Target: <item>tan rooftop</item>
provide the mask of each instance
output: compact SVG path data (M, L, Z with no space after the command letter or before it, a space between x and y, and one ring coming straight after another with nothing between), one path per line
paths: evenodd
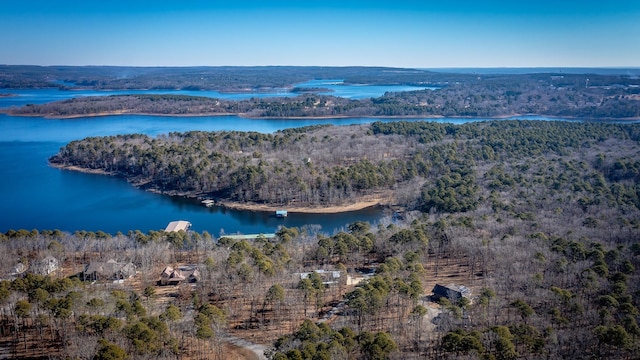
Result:
M182 221L173 221L168 224L165 230L165 232L175 232L183 230L186 231L190 228L192 224L190 222L180 220Z

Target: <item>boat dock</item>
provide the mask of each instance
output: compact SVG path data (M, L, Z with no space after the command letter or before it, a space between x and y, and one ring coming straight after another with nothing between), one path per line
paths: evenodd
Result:
M268 233L266 234L253 234L229 235L225 235L220 237L223 238L227 238L235 240L254 240L261 237L264 238L268 239L272 239L276 237L276 233Z
M215 201L211 199L206 199L201 201L202 204L207 207L211 207L215 205Z

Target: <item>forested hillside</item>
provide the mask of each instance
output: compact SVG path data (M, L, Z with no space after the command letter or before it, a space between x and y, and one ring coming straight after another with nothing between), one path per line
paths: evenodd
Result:
M493 358L500 359L635 358L640 350L640 193L639 126L633 125L555 122L499 121L456 125L420 122L400 122L344 127L324 126L287 130L270 135L238 132L169 134L154 139L139 135L85 139L65 146L53 160L145 178L154 186L184 191L205 185L223 189L220 184L233 180L238 190L225 191L236 200L269 201L271 196L300 200L352 201L369 192L390 191L396 203L409 209L374 224L358 222L335 234L325 234L315 227L280 228L273 239L240 240L224 236L214 241L209 233L151 231L111 235L102 233L12 230L0 236L0 250L7 258L35 264L49 254L62 261L64 268L47 276L32 274L0 282L2 354L14 358L44 357L98 359L201 357L228 358L228 334L269 345L267 353L271 359L344 359ZM81 281L85 264L111 258L137 265L138 275L121 283ZM199 263L202 278L194 285L156 286L164 266ZM428 298L434 285L453 282L472 289L472 297L434 302ZM320 276L335 271L343 275L328 282ZM7 275L14 264L7 261L0 268Z
M557 170L566 167L583 169L593 177L576 179L569 190L578 191L572 202L591 197L588 191L594 186L580 185L603 179L611 181L611 200L634 206L638 204L636 145L638 130L636 125L526 121L498 121L455 125L424 122L397 122L345 127L323 126L286 130L271 134L228 132L207 133L203 132L173 133L154 138L143 135L130 135L90 138L71 142L49 161L58 166L73 166L115 174L149 190L197 197L202 196L224 201L265 204L275 206L314 207L343 204L373 197L387 204L396 204L426 211L433 209L452 212L473 210L497 191L513 185L518 179L535 189L542 180L547 186Z
M509 86L501 84L488 88L485 84L463 85L457 84L440 89L390 93L378 98L352 100L331 96L313 95L304 91L297 97L259 99L255 98L239 101L180 95L120 95L77 98L45 104L6 109L7 113L14 115L63 117L93 116L115 114L196 115L221 115L232 114L253 118L351 117L432 117L436 116L453 117L498 117L526 114L593 119L636 119L640 117L640 95L637 88L595 89L541 87L538 83L531 86Z
M619 119L640 118L640 78L625 75L569 74L558 73L536 74L486 74L482 75L439 73L416 69L405 69L354 67L337 68L307 67L136 68L100 67L91 68L57 67L48 68L0 66L0 88L59 87L63 89L165 89L193 90L210 89L224 92L255 93L284 89L301 94L297 97L232 101L191 96L161 95L133 95L78 98L57 102L2 110L15 115L65 117L131 113L178 115L236 114L248 117L344 117L365 116L377 117L394 116L497 117L528 114L599 119ZM388 93L381 97L356 100L310 94L320 89L296 88L297 84L314 79L337 79L349 84L374 85L408 85L430 87L435 89L408 92Z
M474 79L474 75L450 74L445 75L424 70L380 67L329 67L307 66L274 66L164 67L77 66L22 66L0 65L0 88L37 88L56 87L62 89L169 89L214 90L225 92L250 92L289 88L294 84L314 79L343 79L346 83L391 84L414 84L437 83L443 81L463 81L467 79Z

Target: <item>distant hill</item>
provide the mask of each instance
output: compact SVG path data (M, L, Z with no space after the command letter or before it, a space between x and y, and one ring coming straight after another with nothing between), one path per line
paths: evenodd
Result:
M640 67L611 67L601 68L561 67L526 67L522 68L516 67L492 67L488 68L425 68L420 70L425 70L435 72L467 74L479 74L483 75L496 74L527 74L548 73L571 74L585 74L608 75L624 75L634 77L640 76Z

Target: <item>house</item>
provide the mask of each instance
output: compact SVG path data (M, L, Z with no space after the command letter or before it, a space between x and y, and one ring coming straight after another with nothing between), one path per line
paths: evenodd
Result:
M178 220L180 221L173 221L168 224L164 231L166 232L170 232L187 231L192 225L190 222L182 220Z
M12 269L10 275L11 277L15 277L21 275L27 271L28 269L26 265L21 262L18 262Z
M452 302L457 302L460 298L465 297L469 297L471 294L470 290L464 286L460 286L451 284L446 286L438 284L436 284L433 289L432 300L437 301L441 299L441 298L445 298Z
M172 266L168 266L163 269L159 283L159 284L164 286L169 285L177 285L185 280L185 276L178 270L175 270Z
M135 265L130 262L126 263L119 263L112 259L111 259L106 262L93 262L86 266L83 275L85 280L90 280L94 281L101 280L122 280L130 278L136 274L136 270Z
M196 265L184 265L175 269L170 266L166 266L163 270L159 281L159 285L178 285L182 283L194 283L199 281L201 276L199 269Z
M341 271L330 271L319 269L321 270L316 270L312 272L299 273L301 280L307 278L314 272L318 274L322 280L324 285L328 286L334 284L338 282L341 276Z
M29 271L35 274L42 275L48 275L54 272L59 269L59 261L52 256L47 256L41 260L36 262L30 266Z

